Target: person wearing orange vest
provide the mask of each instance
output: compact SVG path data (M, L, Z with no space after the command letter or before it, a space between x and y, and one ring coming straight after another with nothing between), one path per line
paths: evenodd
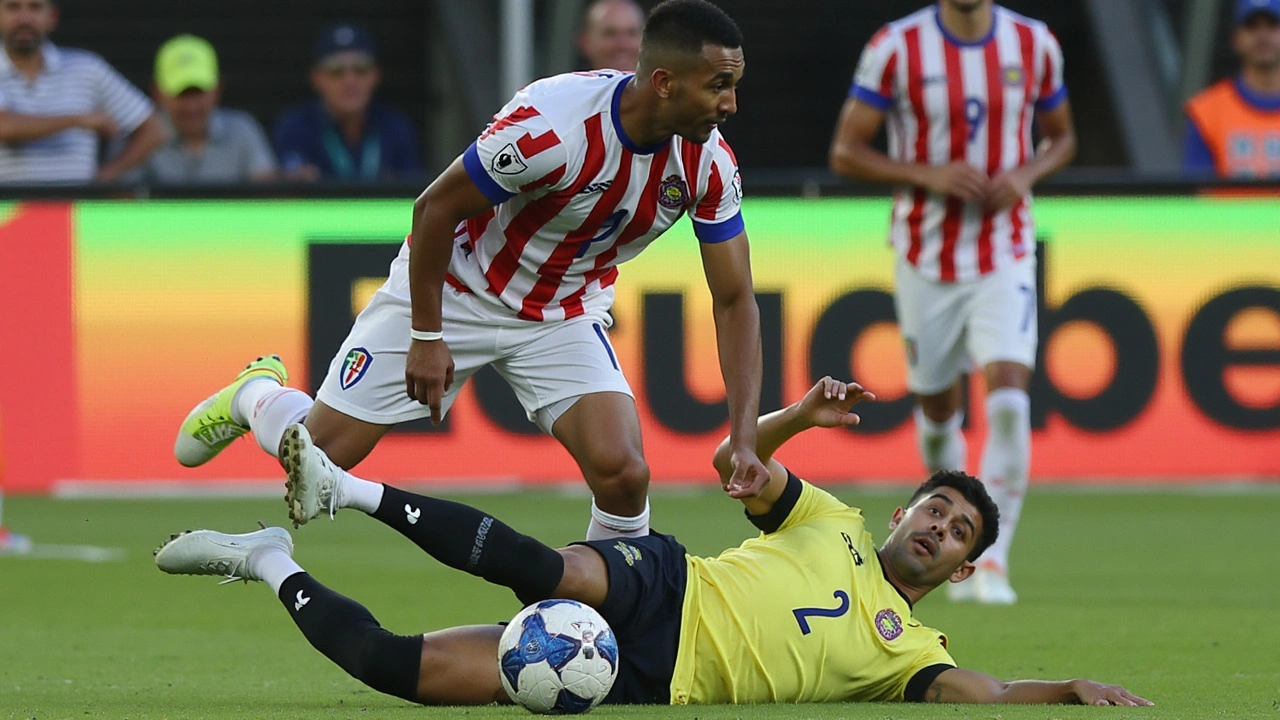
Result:
M1280 178L1280 0L1237 0L1235 16L1237 25L1232 38L1233 48L1242 61L1242 71L1238 76L1223 80L1198 94L1187 103L1186 110L1188 117L1183 166L1185 173L1196 175L1216 174L1220 178Z

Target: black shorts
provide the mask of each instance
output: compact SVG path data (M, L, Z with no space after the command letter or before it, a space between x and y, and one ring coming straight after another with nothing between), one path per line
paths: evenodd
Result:
M614 685L604 702L616 704L670 704L670 682L674 674L687 576L686 550L674 537L652 532L649 536L574 543L594 548L604 559L609 573L609 589L605 601L598 609L617 637L619 645L619 673Z

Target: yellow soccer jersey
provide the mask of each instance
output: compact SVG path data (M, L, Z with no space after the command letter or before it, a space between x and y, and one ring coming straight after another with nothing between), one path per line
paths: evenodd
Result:
M875 546L859 509L849 507L826 492L792 476L769 524L753 518L757 525L778 527L713 558L688 557L689 572L676 664L671 685L672 704L870 701L902 701L910 678L931 665L955 665L946 649L946 636L913 620L910 605L883 576Z

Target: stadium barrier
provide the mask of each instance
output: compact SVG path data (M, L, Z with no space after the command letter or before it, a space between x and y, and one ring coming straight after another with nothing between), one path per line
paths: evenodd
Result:
M186 471L172 459L173 434L187 410L259 354L276 352L287 361L296 387L315 388L355 314L381 282L410 221L404 198L235 200L63 200L0 204L0 403L7 421L3 441L9 490L46 493L60 481L249 480L276 483L279 469L250 442L238 443L207 467ZM1280 202L1236 197L1082 197L1042 197L1036 204L1042 255L1038 301L1042 356L1033 389L1033 475L1040 480L1186 480L1280 478ZM885 199L832 199L748 199L745 205L765 340L764 409L796 399L822 374L855 377L884 399L864 409L861 429L809 433L787 447L782 459L817 480L909 480L921 476L905 389L904 359L890 298L893 258L884 241L889 212ZM710 453L727 426L708 297L692 232L684 222L621 271L612 340L637 396L654 481L711 481ZM360 469L369 477L407 482L549 482L579 477L573 462L553 440L538 434L495 373L476 376L442 427L412 424L389 436ZM976 460L984 417L969 412Z

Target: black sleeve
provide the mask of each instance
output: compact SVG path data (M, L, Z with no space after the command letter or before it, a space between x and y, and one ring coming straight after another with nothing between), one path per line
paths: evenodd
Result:
M923 702L926 691L941 674L947 670L953 669L954 665L942 664L936 664L924 668L915 674L908 683L904 692L904 701L917 703Z
M803 487L800 479L788 470L788 477L787 484L779 498L768 512L762 515L752 515L749 511L743 510L750 522L763 532L770 533L777 531L785 521L792 511L799 500Z

